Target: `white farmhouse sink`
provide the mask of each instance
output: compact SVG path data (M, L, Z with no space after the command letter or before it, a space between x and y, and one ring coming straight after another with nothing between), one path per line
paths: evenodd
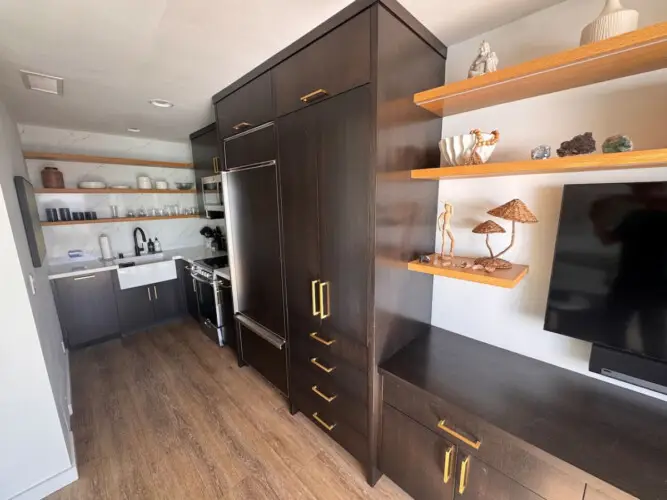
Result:
M171 280L177 277L176 265L174 260L164 261L144 264L131 267L121 268L117 269L120 288L125 289L133 288Z

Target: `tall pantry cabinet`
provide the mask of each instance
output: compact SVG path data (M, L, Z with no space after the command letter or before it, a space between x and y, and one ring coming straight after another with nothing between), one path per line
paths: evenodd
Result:
M432 252L435 242L437 184L410 181L410 170L439 164L438 142L441 132L440 120L413 104L413 93L440 85L444 80L446 48L394 0L358 0L339 13L214 98L217 105L262 77L271 82L280 192L288 362L288 396L292 411L302 412L361 462L371 485L380 477L376 467L382 390L376 366L422 332L431 321L432 276L408 272L406 263L419 253Z

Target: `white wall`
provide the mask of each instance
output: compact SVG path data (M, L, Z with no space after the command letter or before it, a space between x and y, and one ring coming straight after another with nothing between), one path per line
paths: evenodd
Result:
M0 259L4 267L0 284L0 440L0 498L10 498L72 467L74 452L68 425L69 414L68 409L69 377L68 359L61 347L62 337L51 290L45 268L33 269L13 180L14 175L26 175L17 128L0 102ZM35 279L36 295L29 292L29 275Z
M192 162L190 146L188 142L181 143L43 127L21 124L19 128L24 151L35 151L85 154L180 162ZM173 189L175 182L194 182L194 171L182 169L28 160L27 164L30 179L35 187L42 187L41 172L44 166L56 166L63 172L66 187L76 187L79 181L100 180L110 184L136 186L137 175L145 175L154 180L166 180ZM121 215L126 215L128 209L157 208L176 204L182 207L196 207L196 194L124 194L72 195L38 194L37 199L40 217L46 221L45 209L66 207L78 211L95 210L99 218L110 217L110 205L118 205ZM138 224L122 223L44 227L44 235L50 262L59 262L66 258L68 250L79 249L97 257L101 256L98 240L100 233L109 236L115 253L129 253L133 251L132 229ZM147 238L158 237L164 250L201 245L206 241L198 232L207 222L200 219L182 219L184 220L143 221L139 224L146 232Z
M515 198L521 198L540 220L539 224L518 226L517 243L508 257L512 261L531 265L529 275L516 289L509 290L439 277L434 279L432 324L510 350L592 376L596 376L588 371L590 344L545 331L543 326L563 184L596 183L667 179L667 167L641 170L503 177L439 182L439 199L451 201L456 206L453 224L459 255L480 256L486 253L483 237L470 233L475 224L490 218L485 211ZM637 149L663 148L667 146L665 127L667 112L667 70L646 74L452 116L443 119L443 136L457 135L478 127L484 131L499 130L502 137L490 161L495 162L529 159L530 149L542 143L552 145L553 155L561 142L586 131L593 132L599 147L606 137L618 133L631 135ZM500 58L500 68L578 46L581 29L599 14L604 1L569 0L553 7L449 48L447 71L447 82L464 79L481 40L486 39ZM651 0L624 0L624 6L639 10L641 26L667 21L667 2ZM509 235L491 235L494 248L500 249L507 245ZM666 396L618 383L666 400ZM440 248L441 240L438 234L435 248Z

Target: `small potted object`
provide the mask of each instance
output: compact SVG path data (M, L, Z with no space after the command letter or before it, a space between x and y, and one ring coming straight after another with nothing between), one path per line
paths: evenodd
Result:
M538 219L536 217L521 200L515 199L505 204L488 211L489 214L512 222L512 230L510 244L502 251L491 258L481 258L476 260L474 264L483 265L490 268L511 268L511 263L499 258L514 246L516 230L516 223L537 223ZM503 265L494 265L495 261L507 262ZM493 259L494 263L486 262Z
M42 183L44 188L51 189L65 189L64 180L62 172L59 171L58 168L51 166L45 166L41 172Z
M511 268L511 264L508 262L502 259L495 258L489 239L489 234L500 233L506 233L504 228L491 220L488 220L479 224L471 231L476 234L486 234L485 242L490 254L490 258L479 258L475 260L475 265L486 267L500 269L507 269Z

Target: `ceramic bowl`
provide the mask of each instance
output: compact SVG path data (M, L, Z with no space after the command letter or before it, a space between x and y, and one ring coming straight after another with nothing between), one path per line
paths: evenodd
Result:
M155 188L159 190L164 190L168 189L168 183L165 181L156 181L155 184Z
M194 184L192 183L175 183L177 189L182 190L190 190L193 188Z
M84 182L79 182L78 187L81 189L102 189L106 188L106 183L97 181L82 181Z
M439 145L443 158L444 164L450 166L464 166L467 158L471 155L473 147L476 141L475 134L463 134L465 135L454 136L445 138L440 141ZM478 148L477 151L483 163L487 162L495 148L495 144L490 146L483 146ZM482 139L489 140L493 138L493 135L489 133L482 133Z

